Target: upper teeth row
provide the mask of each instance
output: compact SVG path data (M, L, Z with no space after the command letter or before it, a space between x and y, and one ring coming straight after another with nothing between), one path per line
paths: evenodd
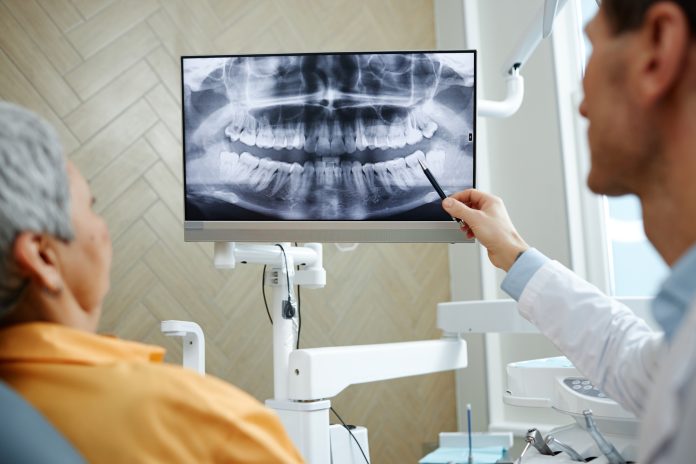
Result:
M247 113L240 111L233 116L233 121L225 130L226 135L233 141L240 141L249 146L256 146L261 148L288 149L302 149L310 153L328 154L337 155L370 149L402 148L407 145L418 144L423 138L431 138L439 126L423 112L417 109L410 112L406 118L388 124L383 122L372 123L357 119L353 124L344 124L335 119L309 124L302 122L290 122L273 126L265 118L258 120Z
M308 161L303 164L282 162L266 158L260 159L246 152L239 154L232 152L220 152L219 171L221 181L247 185L257 192L271 188L270 194L274 195L284 188L294 195L305 195L312 186L332 186L341 185L355 190L361 194L375 193L379 185L391 194L394 187L404 191L415 186L428 185L428 181L418 162L419 159L426 161L435 176L442 175L444 171L444 152L435 149L425 155L419 150L407 156L383 162L362 164L357 161L341 161L337 158L329 157L312 162Z

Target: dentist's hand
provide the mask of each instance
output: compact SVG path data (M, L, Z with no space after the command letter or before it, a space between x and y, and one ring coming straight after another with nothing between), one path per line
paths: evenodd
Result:
M518 255L529 247L516 230L510 219L504 204L500 198L474 189L469 189L455 194L443 201L443 208L453 217L462 219L467 225L461 228L468 238L476 238L488 251L489 258L493 265L507 272L514 263Z

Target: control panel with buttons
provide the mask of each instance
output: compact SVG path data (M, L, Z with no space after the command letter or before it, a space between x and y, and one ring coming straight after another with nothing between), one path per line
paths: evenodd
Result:
M603 392L596 387L588 380L584 378L576 377L568 377L563 379L563 383L571 389L580 394L586 396L598 398L606 399L607 397Z

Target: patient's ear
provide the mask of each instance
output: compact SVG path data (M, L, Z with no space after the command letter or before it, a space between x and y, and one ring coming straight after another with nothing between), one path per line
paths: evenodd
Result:
M63 281L54 245L51 240L44 235L31 232L22 232L16 237L13 247L13 256L16 264L22 274L38 286L47 290L52 293L59 293L63 287Z

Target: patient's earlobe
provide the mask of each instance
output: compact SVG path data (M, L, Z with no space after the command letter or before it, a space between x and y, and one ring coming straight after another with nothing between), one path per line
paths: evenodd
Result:
M27 278L35 283L39 287L52 294L59 294L63 288L63 281L58 264L57 255L51 244L46 236L30 232L22 232L16 237L13 247L13 257L16 264L22 274Z

